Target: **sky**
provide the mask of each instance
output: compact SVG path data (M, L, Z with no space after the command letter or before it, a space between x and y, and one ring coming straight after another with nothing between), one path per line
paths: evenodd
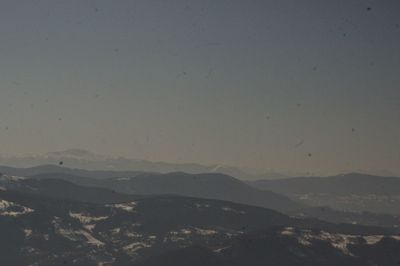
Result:
M400 175L400 2L396 0L370 1L365 0L305 1L288 0L258 1L220 0L188 1L168 0L73 1L3 0L0 9L0 154L42 153L73 148L80 148L103 154L156 161L219 164L287 172L335 173L345 171L384 171Z

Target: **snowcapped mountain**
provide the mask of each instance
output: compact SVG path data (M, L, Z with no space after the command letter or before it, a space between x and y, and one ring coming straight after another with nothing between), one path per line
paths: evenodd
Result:
M160 173L179 172L183 172L195 174L202 173L222 173L242 179L259 179L263 178L270 179L287 177L281 174L273 172L259 173L257 174L248 172L235 167L220 165L205 165L190 163L178 163L156 162L144 160L138 160L121 157L99 155L83 149L70 149L63 151L50 152L45 154L35 154L19 156L10 156L0 155L0 165L4 165L23 168L35 167L41 165L63 165L72 168L107 171L126 171L149 172Z
M383 261L392 262L400 253L395 252L400 249L399 236L393 234L392 230L354 225L337 225L315 220L294 219L274 211L266 209L222 201L170 196L155 196L120 202L112 199L104 203L93 203L63 199L54 194L51 197L5 189L0 192L0 255L5 265L183 265L194 259L189 257L195 254L197 263L211 260L209 265L320 265L370 265ZM392 265L387 262L379 265Z

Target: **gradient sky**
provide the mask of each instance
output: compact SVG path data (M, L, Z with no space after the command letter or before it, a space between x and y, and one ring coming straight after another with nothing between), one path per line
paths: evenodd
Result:
M128 0L25 1L3 0L0 9L0 153L11 154L40 153L71 148L83 148L97 153L160 161L212 163L294 172L330 173L358 170L400 172L400 4L398 0L378 1L354 0L320 1L275 0L245 1L232 0L176 1Z

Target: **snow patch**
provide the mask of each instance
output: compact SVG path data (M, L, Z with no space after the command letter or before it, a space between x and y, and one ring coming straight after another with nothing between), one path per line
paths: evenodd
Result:
M115 179L118 181L126 181L130 180L130 178L122 177L120 178Z
M86 240L88 244L96 246L104 246L105 244L91 235L90 233L84 230L75 230L69 229L61 228L57 230L57 233L70 240L75 242L76 241L84 240L82 238L82 235Z
M113 235L118 234L121 232L121 228L115 228L111 230L111 232Z
M27 228L23 230L25 235L25 238L29 238L32 234L33 230L32 232L32 229Z
M136 202L128 202L130 203L125 203L113 204L112 207L128 212L134 212L135 208L136 208L137 204Z
M95 229L96 225L97 224L89 224L82 226L87 230L91 232Z
M165 236L163 242L167 242L168 240L172 242L177 242L186 240L187 235L182 235L181 232L174 231L170 231L169 233L168 231L166 238Z
M236 210L230 207L222 207L222 211L223 210L227 212L232 212L240 214L247 214L243 211Z
M69 216L78 220L83 224L87 224L86 225L90 224L94 222L97 222L108 219L110 217L106 216L91 216L86 213L77 213L69 212Z
M396 240L396 241L400 241L400 236L398 235L393 235L390 237Z
M391 235L393 236L375 235L364 236L358 235L335 234L323 231L321 231L318 233L313 233L309 230L300 230L296 231L293 227L286 227L279 233L283 236L295 238L299 244L306 246L312 245L312 240L318 240L328 242L333 247L338 250L344 254L350 256L354 255L348 250L348 246L352 244L359 244L360 239L364 239L367 245L374 245L380 241L385 237L390 237L396 240L400 240L400 236Z
M286 227L281 231L281 235L290 236L295 235L294 228L292 227Z
M189 235L192 234L192 231L188 229L181 229L180 232L185 235Z
M87 243L98 247L106 245L104 243L92 236L90 232L83 230L73 230L72 228L68 227L62 226L62 222L61 218L57 217L54 217L54 219L52 222L53 226L54 225L56 233L57 233L68 239L72 241L82 241L86 240Z
M152 246L148 243L142 242L135 242L123 247L123 250L127 253L131 255L135 253L137 251L141 249L148 248Z
M371 235L369 236L365 236L363 237L367 244L369 245L373 245L381 241L384 237L383 235Z
M15 181L19 181L27 179L26 177L16 176L8 175L4 175L2 176L1 176L0 180Z
M220 253L224 251L225 250L229 249L231 246L228 246L219 248L213 250L213 252L218 253Z
M33 212L34 210L24 206L20 205L16 203L4 200L0 200L0 216L11 216L16 217Z
M350 244L356 244L359 237L357 236L351 235L337 234L333 234L326 232L322 231L320 235L319 236L320 239L329 242L334 247L339 250L343 253L347 255L354 256L349 251L347 247Z
M126 236L130 238L141 238L142 236L142 235L136 232L132 231L126 231L125 233L125 237Z
M101 246L104 246L105 244L91 235L89 232L82 230L77 231L82 234L82 235L86 237L88 243L92 245L99 246L97 247Z
M198 228L194 228L196 233L196 234L204 236L208 236L217 234L219 233L215 230L207 229Z
M198 208L208 208L211 206L209 204L205 204L197 203L194 205Z

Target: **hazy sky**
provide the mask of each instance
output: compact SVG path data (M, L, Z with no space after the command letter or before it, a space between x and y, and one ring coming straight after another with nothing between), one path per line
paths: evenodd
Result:
M16 154L36 153L73 148L82 148L103 154L128 156L132 158L178 162L217 163L286 171L330 173L345 170L386 170L400 175L400 1L333 0L287 1L204 0L172 1L165 0L95 1L34 1L2 0L0 7L0 153Z

